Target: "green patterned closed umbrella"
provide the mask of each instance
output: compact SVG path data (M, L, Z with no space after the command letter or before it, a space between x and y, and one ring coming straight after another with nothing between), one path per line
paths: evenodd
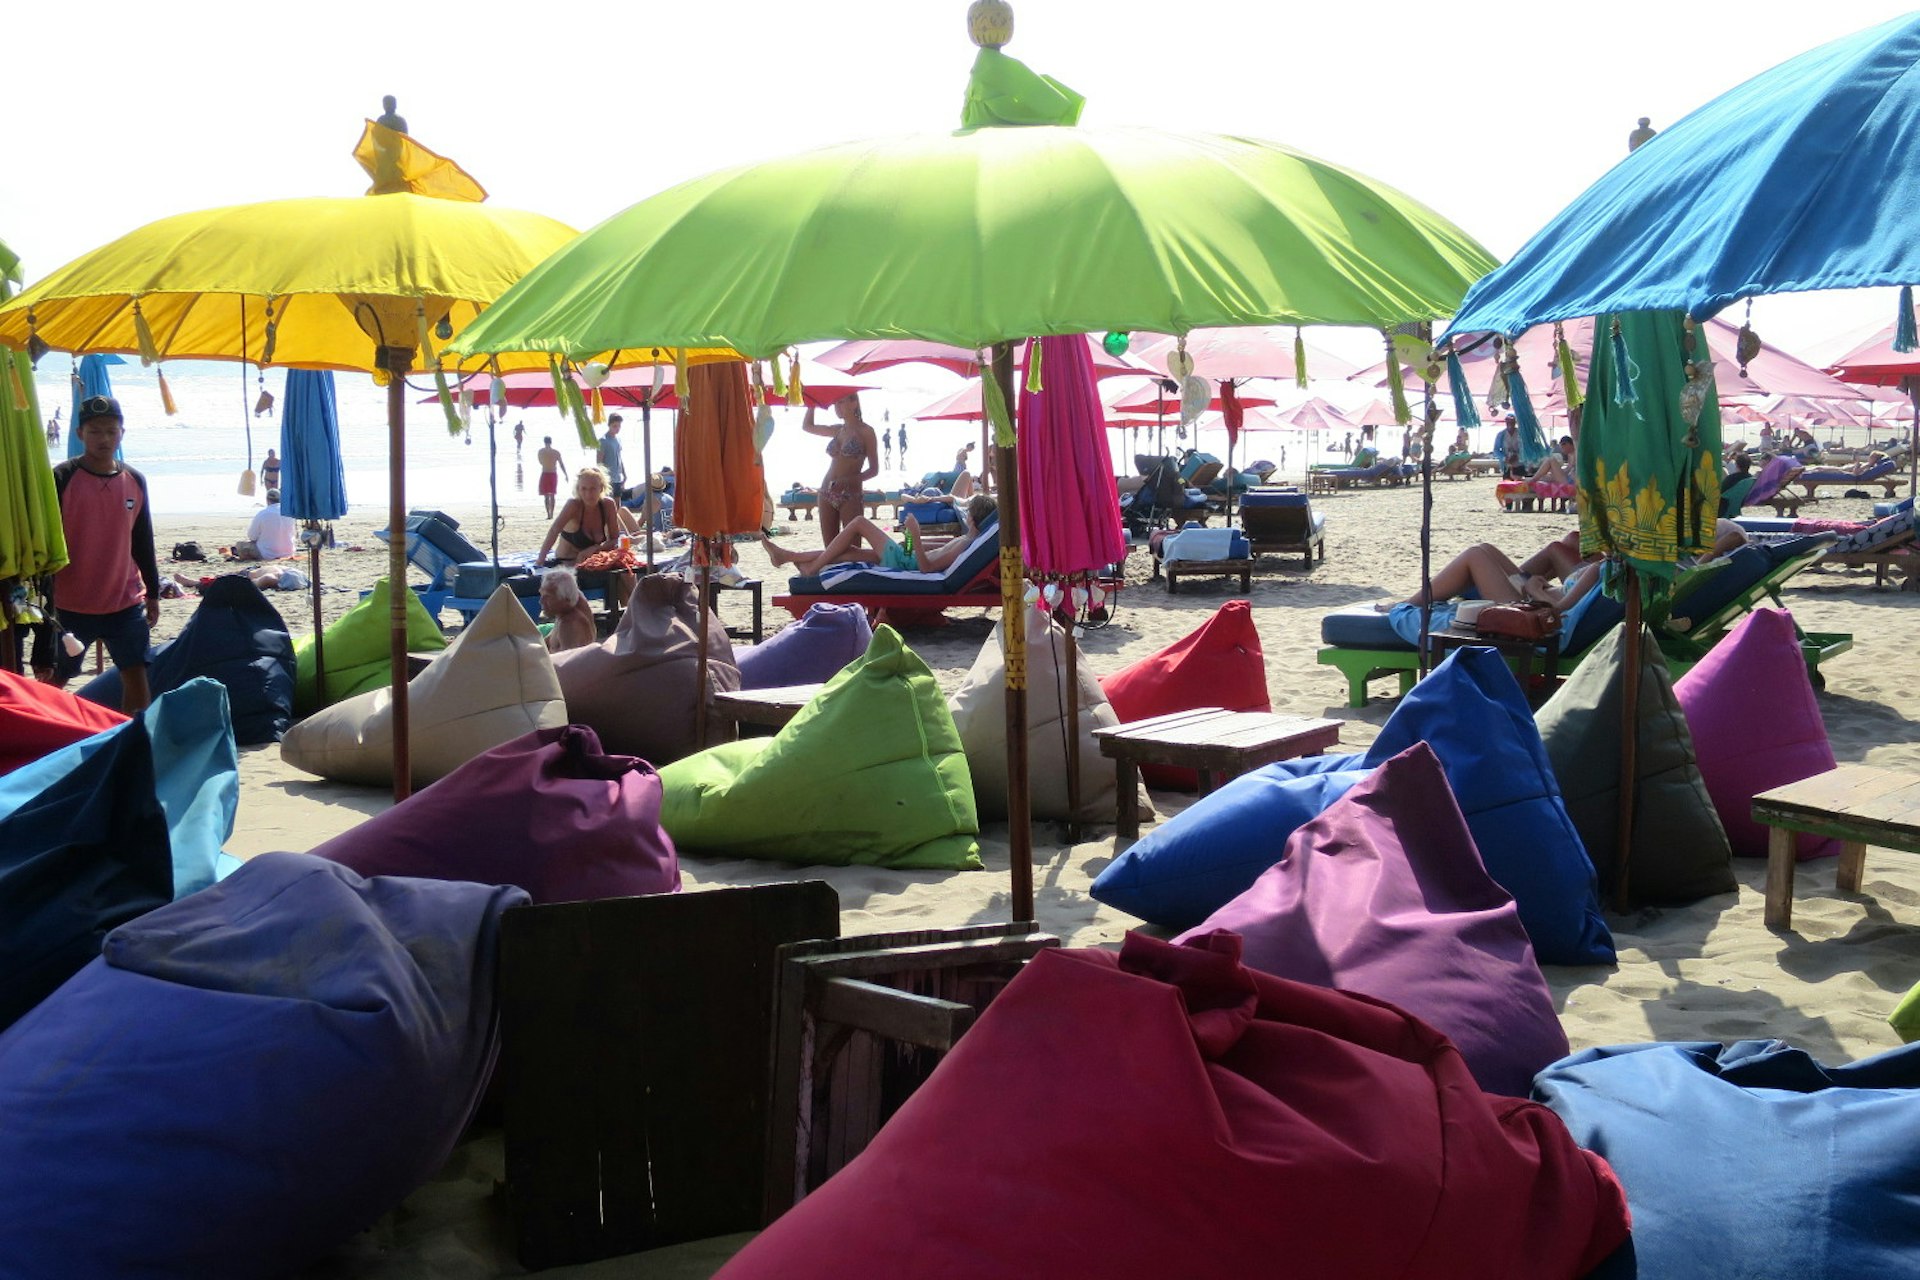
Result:
M0 385L0 589L13 596L16 584L65 567L67 552L30 362L25 354L0 349L4 385ZM0 657L11 670L10 650L16 642L11 622L38 622L39 607L26 592L0 602ZM19 259L0 242L0 302L11 296L20 278Z

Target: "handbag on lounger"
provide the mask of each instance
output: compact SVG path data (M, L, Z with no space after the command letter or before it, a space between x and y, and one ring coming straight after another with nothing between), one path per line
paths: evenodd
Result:
M1543 641L1559 632L1561 621L1559 613L1546 605L1528 603L1493 605L1483 608L1478 614L1474 624L1476 631L1485 637Z

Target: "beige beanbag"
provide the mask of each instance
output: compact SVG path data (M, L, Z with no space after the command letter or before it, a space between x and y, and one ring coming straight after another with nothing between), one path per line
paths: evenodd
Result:
M508 587L501 586L451 645L409 684L410 760L413 787L424 787L486 751L536 729L563 726L569 722L558 679L537 627ZM338 702L290 728L281 744L283 759L298 768L334 780L383 786L393 782L391 689L381 688Z
M568 650L554 656L555 669L575 722L594 729L607 753L638 756L658 767L727 738L716 717L709 716L707 742L696 739L694 714L701 700L713 692L738 690L741 681L730 642L717 618L709 621L707 692L698 690L698 670L700 606L695 585L675 575L655 574L640 579L615 632L602 643Z
M1027 710L1031 817L1037 820L1114 821L1116 774L1113 762L1101 754L1092 730L1117 724L1118 719L1083 655L1077 669L1080 802L1078 815L1069 814L1066 740L1062 730L1068 715L1063 633L1057 624L1037 610L1027 610ZM1002 630L996 625L969 672L949 701L972 775L977 808L982 819L1005 817L1007 808L1005 673Z

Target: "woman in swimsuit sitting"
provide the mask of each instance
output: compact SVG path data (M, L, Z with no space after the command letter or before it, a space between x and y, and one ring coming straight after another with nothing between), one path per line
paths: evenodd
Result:
M810 577L835 564L873 564L885 569L942 572L972 544L981 524L997 510L993 497L977 493L961 510L962 531L936 549L928 549L917 518L909 515L905 521L910 552L864 516L856 516L818 553L798 553L779 546L762 537L762 545L775 566L790 566Z
M862 517L864 482L876 476L879 470L879 448L874 429L864 421L857 394L850 393L833 404L842 421L836 425L816 425L813 408L808 407L801 428L809 433L828 437L829 466L819 490L817 508L822 537L830 544L848 522Z
M577 471L574 482L574 496L564 504L549 529L536 557L536 565L569 564L594 552L618 547L622 526L619 507L608 493L606 474L599 466L586 466ZM548 557L549 550L554 553L551 562Z

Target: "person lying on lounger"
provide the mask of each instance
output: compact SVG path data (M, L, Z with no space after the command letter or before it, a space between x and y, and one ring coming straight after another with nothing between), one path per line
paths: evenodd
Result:
M1538 602L1565 611L1591 590L1600 577L1597 569L1604 559L1598 555L1580 557L1578 531L1574 530L1549 543L1517 566L1498 548L1482 542L1466 549L1431 577L1432 599L1439 601L1461 596L1471 588L1477 598L1501 603ZM1716 541L1699 564L1729 554L1747 541L1745 531L1732 520L1721 519L1716 522ZM1418 590L1404 601L1415 606L1425 605L1428 597ZM1377 607L1387 612L1401 601L1389 601ZM1553 583L1554 577L1561 579L1558 588Z
M962 532L937 548L928 548L917 517L909 516L906 522L909 551L866 517L857 517L847 523L821 551L812 553L794 552L763 538L761 543L775 566L791 566L802 574L812 576L835 564L874 564L886 569L942 572L973 542L980 525L997 510L993 497L976 493L961 510Z

